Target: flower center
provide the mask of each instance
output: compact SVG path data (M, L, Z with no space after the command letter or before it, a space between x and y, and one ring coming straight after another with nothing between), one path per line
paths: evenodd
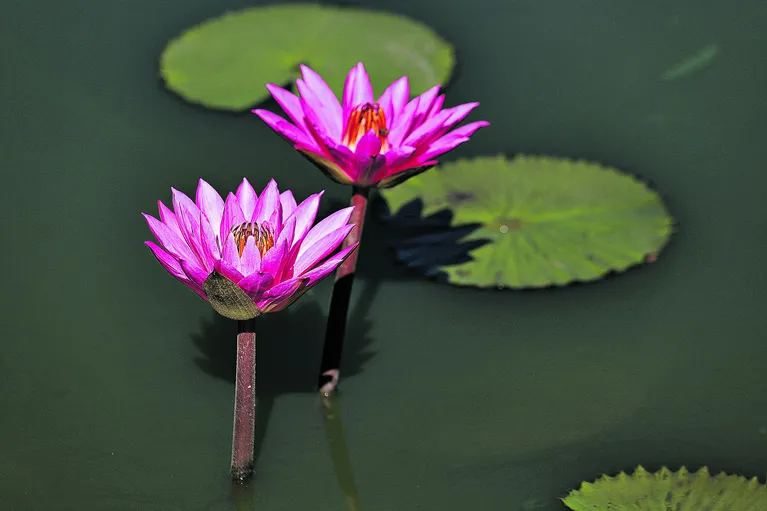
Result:
M265 222L260 225L255 222L246 222L232 228L231 233L233 234L235 243L237 247L239 255L241 258L247 242L250 237L254 238L261 257L265 255L267 251L273 247L275 242L273 229Z
M385 152L388 146L387 141L387 136L389 131L386 127L386 121L384 112L378 103L365 103L354 108L350 114L343 136L342 143L354 151L360 139L370 130L374 130L381 142L381 153Z

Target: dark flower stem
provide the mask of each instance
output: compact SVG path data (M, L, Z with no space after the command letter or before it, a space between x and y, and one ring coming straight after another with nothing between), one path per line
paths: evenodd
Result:
M255 321L251 319L238 321L236 377L233 432L231 468L232 479L242 481L251 477L253 472L256 394L256 346Z
M359 247L337 268L329 312L318 385L320 392L326 396L332 394L337 388L340 376L340 367L344 343L347 319L357 260L360 248ZM355 226L344 241L343 248L361 240L368 201L369 189L354 186L352 195L351 204L354 208L351 218L351 223Z

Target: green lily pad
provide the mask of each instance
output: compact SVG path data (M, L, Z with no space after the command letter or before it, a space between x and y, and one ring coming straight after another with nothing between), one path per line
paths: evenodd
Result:
M482 240L490 242L471 250L469 261L437 267L450 284L484 287L532 288L596 280L611 272L619 272L646 261L653 261L668 241L674 225L659 195L635 178L599 164L544 156L520 156L510 159L500 156L458 161L440 166L381 193L393 214L420 198L424 217L446 209L452 212L451 227L457 229L470 223L478 226L462 239L463 243ZM436 235L423 236L423 253L433 249L427 245ZM409 258L419 251L410 239ZM436 273L432 267L427 273Z
M401 16L383 12L305 4L287 4L252 8L228 13L188 29L166 46L160 60L161 74L168 88L187 100L210 108L237 111L246 110L268 98L265 83L288 84L300 76L299 64L306 64L319 73L340 98L347 73L358 61L364 63L373 83L374 89L378 95L394 80L407 75L414 95L447 81L453 69L454 57L452 46L425 25Z
M654 473L648 472L640 466L631 476L622 472L613 478L605 475L593 483L583 482L579 490L573 490L566 498L562 499L563 503L573 511L654 511L658 510L689 511L754 511L767 509L767 488L755 478L749 480L744 477L721 473L712 477L705 466L693 474L683 468L674 473L665 467Z

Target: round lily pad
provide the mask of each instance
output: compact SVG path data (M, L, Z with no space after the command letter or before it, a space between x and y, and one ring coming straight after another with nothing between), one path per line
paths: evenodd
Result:
M264 85L270 82L285 86L300 76L299 65L305 64L317 71L340 98L347 73L358 62L363 62L378 95L392 82L405 75L409 77L412 95L420 94L432 86L445 83L450 76L454 65L454 53L451 45L442 39L429 27L405 17L383 12L305 4L287 4L251 8L225 14L188 29L166 46L160 60L161 75L168 88L187 100L210 108L237 111L246 110L270 97Z
M476 226L460 240L464 244L481 240L487 242L471 250L466 261L436 266L411 264L428 274L441 273L451 284L484 287L532 288L596 280L611 272L619 272L646 261L653 261L668 241L673 229L673 223L658 193L634 177L596 163L543 156L517 156L510 160L500 156L458 161L442 165L381 193L395 219L400 211L411 210L413 201L422 201L421 212L425 217L446 209L452 212L449 229L454 231L470 225ZM444 232L425 234L408 240L406 249L400 246L398 252L405 261L439 259L428 255L434 253L434 238L440 239L439 251L450 251L443 243L451 237Z
M705 466L693 474L682 468L675 473L665 467L654 473L650 473L640 466L631 476L622 472L614 477L604 476L592 483L586 482L582 483L580 489L571 491L569 495L561 501L573 511L655 511L659 510L688 511L753 511L767 509L767 488L755 478L749 480L744 477L722 473L712 477Z

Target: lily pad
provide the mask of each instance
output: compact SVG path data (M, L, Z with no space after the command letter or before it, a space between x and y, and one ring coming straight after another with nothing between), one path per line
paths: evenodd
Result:
M414 201L423 201L422 213L427 216L446 209L452 212L451 229L458 229L467 224L479 225L461 241L485 240L490 242L471 251L469 262L440 266L436 268L451 284L484 287L533 288L596 280L611 272L619 272L646 261L653 261L668 241L673 229L673 223L658 193L634 177L596 163L543 156L517 156L510 160L500 156L457 161L440 166L381 193L395 217L405 206ZM420 249L425 252L432 250L427 236L422 236ZM406 253L412 258L418 239L410 239Z
M437 84L444 84L450 76L454 65L453 47L428 27L405 17L383 12L305 4L287 4L252 8L228 13L188 29L166 46L160 60L161 75L168 88L187 100L210 108L237 111L246 110L268 98L265 83L287 85L300 76L299 64L307 64L321 75L340 97L347 73L358 61L364 63L373 83L374 89L379 94L393 81L405 75L409 77L412 94L418 94Z
M675 473L665 467L652 474L640 466L630 476L622 472L614 477L604 476L592 483L586 482L582 483L580 489L571 491L569 495L561 501L573 511L650 511L663 510L686 511L754 511L767 509L767 488L755 478L749 480L744 477L722 473L712 477L705 466L693 474L683 467Z

